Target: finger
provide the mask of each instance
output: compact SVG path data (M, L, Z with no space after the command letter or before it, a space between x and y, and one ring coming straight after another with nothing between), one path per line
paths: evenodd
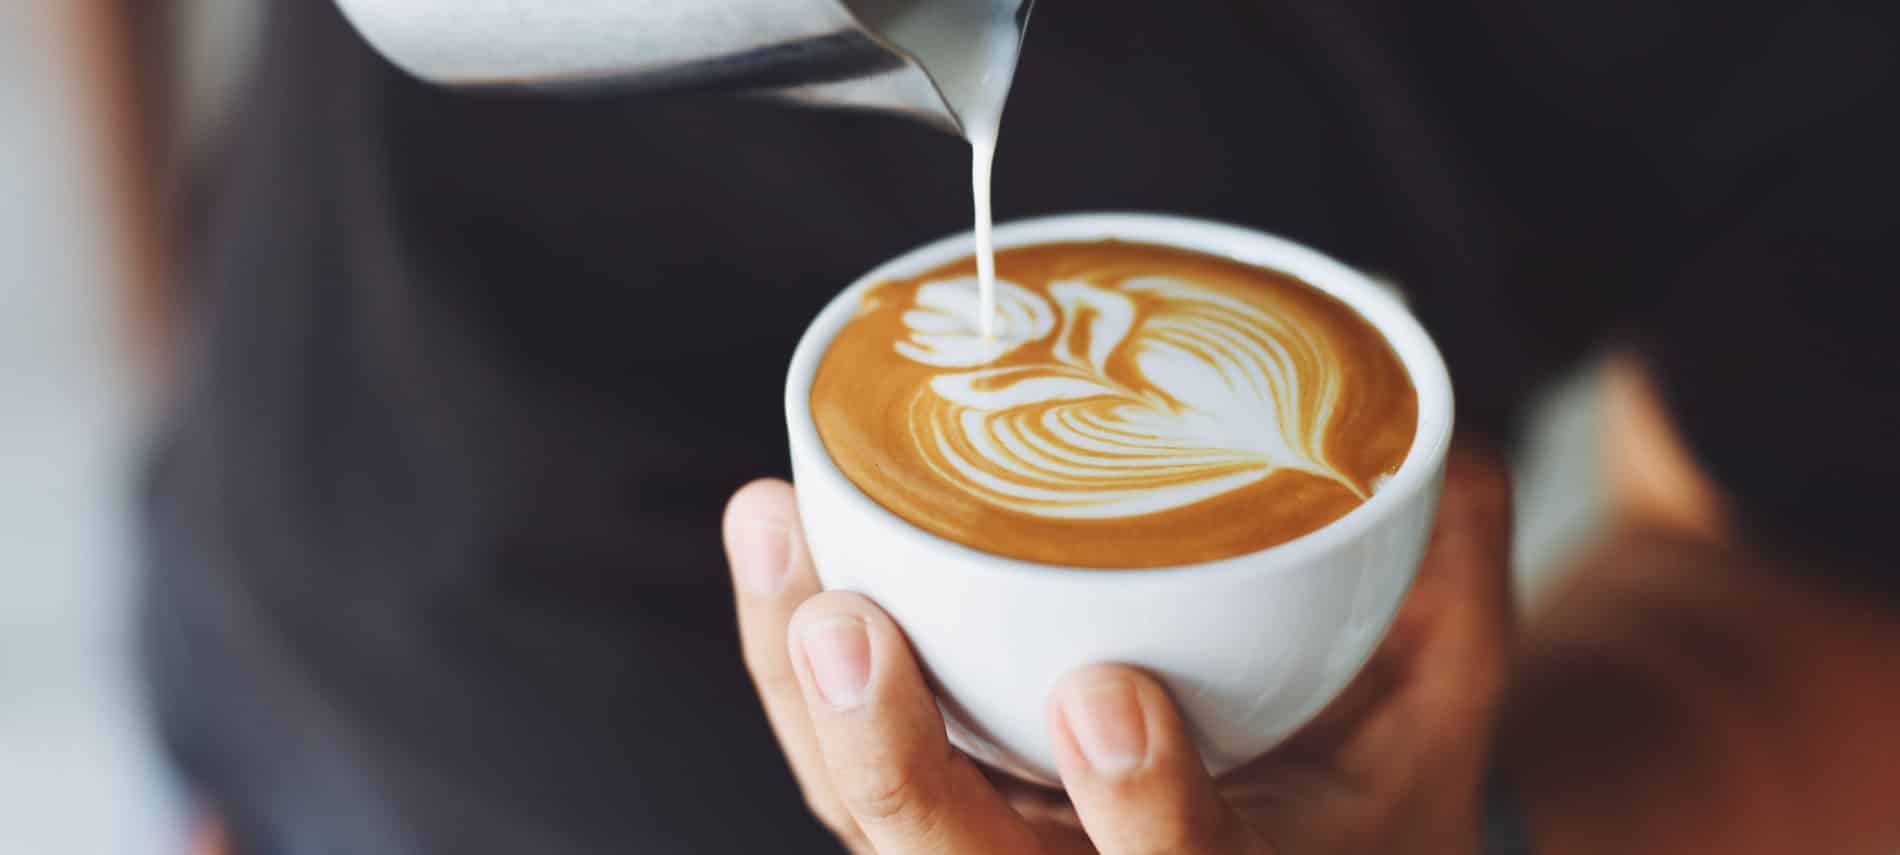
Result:
M1507 473L1499 459L1475 446L1457 443L1448 459L1442 493L1430 540L1415 581L1383 642L1362 670L1337 698L1275 753L1279 755L1345 751L1340 758L1346 769L1392 769L1394 745L1415 746L1437 734L1425 732L1420 720L1441 723L1453 731L1481 732L1502 684L1512 616L1509 566L1511 501Z
M1414 585L1380 652L1313 728L1295 737L1293 744L1332 746L1332 764L1348 780L1413 794L1388 810L1409 812L1419 840L1458 840L1471 823L1469 794L1479 786L1506 677L1514 615L1510 581L1511 497L1507 470L1499 457L1461 441L1448 456L1443 489L1429 544ZM1321 832L1310 818L1325 813L1323 805L1282 800L1271 823L1276 839L1291 847Z
M1220 798L1163 686L1133 668L1108 665L1085 668L1064 678L1052 694L1049 718L1061 779L1090 838L1104 855L1127 853L1265 853L1268 847Z
M887 855L924 855L934 853L1036 852L1038 841L969 760L949 746L941 716L904 637L888 616L863 596L833 591L810 599L793 617L789 635L797 647L793 661L831 781L842 802L877 852Z
M1460 658L1464 665L1455 671L1471 679L1440 682L1447 702L1486 708L1502 684L1507 643L1515 619L1510 574L1510 551L1512 532L1512 499L1507 469L1498 457L1471 444L1462 443L1454 447L1447 461L1444 487L1430 542L1413 593L1419 614L1430 618L1440 656Z
M831 787L786 645L787 629L796 606L819 592L819 584L806 550L792 486L777 479L761 479L741 488L728 503L724 523L725 543L732 572L744 661L759 693L770 724L813 813L849 845L861 842L861 835Z
M1512 498L1508 470L1503 461L1492 452L1472 443L1458 442L1447 457L1444 485L1434 526L1432 540L1420 572L1420 582L1455 588L1482 598L1477 605L1490 611L1509 606L1508 571L1512 533Z

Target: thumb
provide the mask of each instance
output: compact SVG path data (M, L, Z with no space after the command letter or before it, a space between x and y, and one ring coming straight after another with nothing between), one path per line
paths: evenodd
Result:
M1103 855L1123 853L1267 853L1265 842L1221 800L1164 688L1149 676L1126 666L1105 665L1086 668L1067 676L1052 693L1050 727L1062 781L1091 840Z

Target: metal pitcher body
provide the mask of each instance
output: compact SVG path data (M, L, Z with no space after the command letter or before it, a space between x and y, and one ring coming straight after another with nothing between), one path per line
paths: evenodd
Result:
M1005 5L1012 11L1018 40L1029 9L1025 0L850 0L676 0L563 0L553 3L512 0L337 0L346 16L370 44L395 64L422 79L451 86L614 87L628 90L711 89L762 91L816 105L858 108L898 114L961 135L964 123L925 65L878 30L875 23L925 4Z

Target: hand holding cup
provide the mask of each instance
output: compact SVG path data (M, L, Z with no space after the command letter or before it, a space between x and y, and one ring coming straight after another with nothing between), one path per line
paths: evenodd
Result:
M859 594L820 591L791 488L781 481L759 481L734 496L725 525L746 660L775 732L812 809L853 851L885 853L1266 852L1472 852L1476 837L1479 783L1503 675L1511 618L1508 575L1509 499L1501 466L1483 454L1459 450L1451 454L1441 506L1420 573L1383 644L1346 690L1298 733L1266 755L1219 779L1210 777L1167 688L1140 669L1114 665L1087 666L1064 677L1047 700L1045 721L1064 791L1057 793L991 775L950 745L931 690L903 632L876 604Z

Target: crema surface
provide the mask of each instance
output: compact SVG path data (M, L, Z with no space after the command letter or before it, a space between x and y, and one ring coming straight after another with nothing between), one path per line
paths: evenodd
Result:
M1379 332L1344 304L1284 274L1176 248L1106 241L1038 245L1001 252L994 336L983 336L973 259L873 288L825 354L811 392L812 413L825 446L846 476L880 505L930 532L991 553L1038 562L1100 568L1163 567L1255 552L1312 531L1356 508L1403 462L1415 432L1418 400L1403 365Z

